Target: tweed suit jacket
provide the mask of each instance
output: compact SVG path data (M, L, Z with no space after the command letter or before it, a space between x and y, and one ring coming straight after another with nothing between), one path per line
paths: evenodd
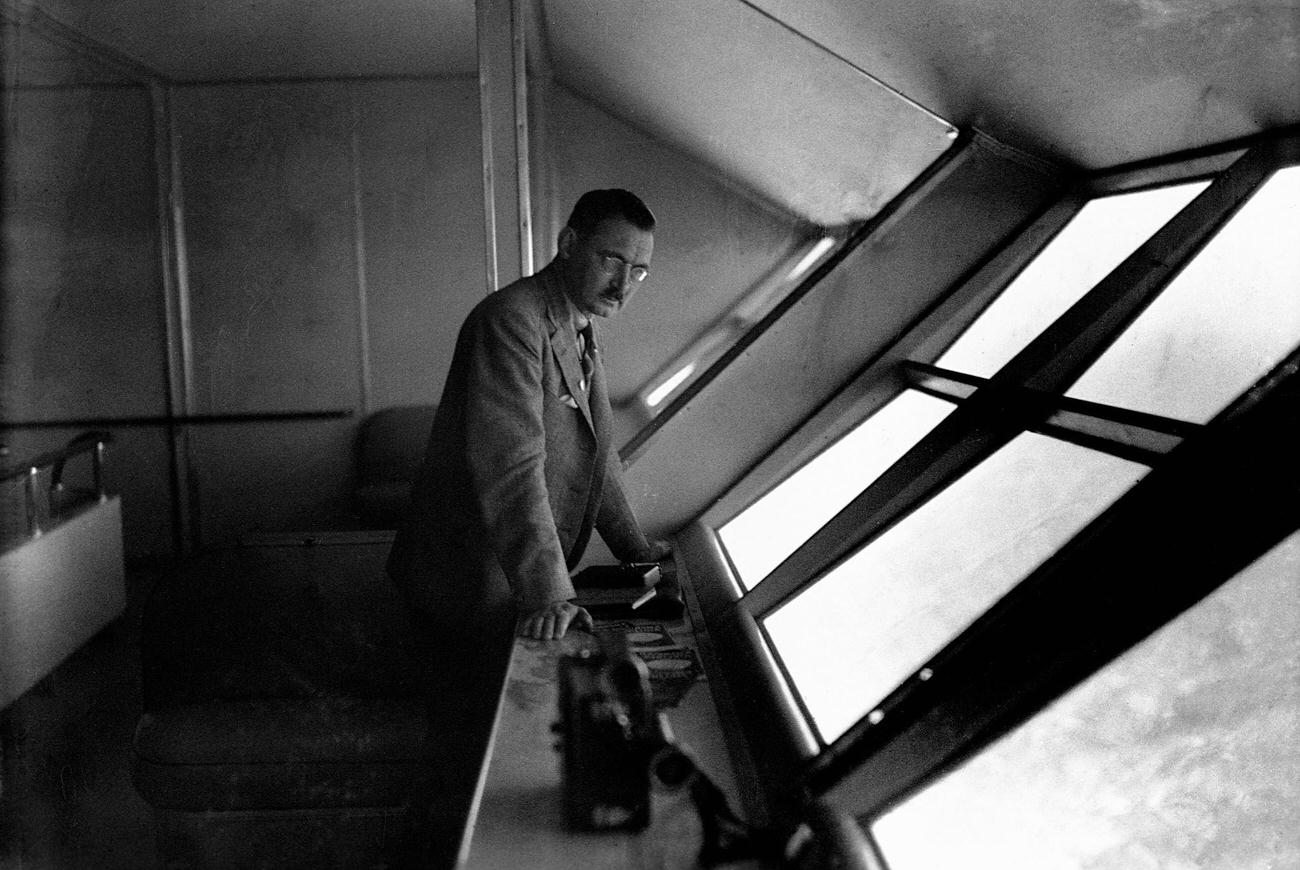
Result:
M610 410L602 361L597 351L589 390L583 390L581 364L569 301L551 267L489 295L473 309L462 326L406 521L398 529L387 571L416 607L430 614L470 609L485 617L511 603L523 613L575 595L568 571L578 563L594 526L618 559L640 559L651 549L633 515L623 491L621 463L610 442Z

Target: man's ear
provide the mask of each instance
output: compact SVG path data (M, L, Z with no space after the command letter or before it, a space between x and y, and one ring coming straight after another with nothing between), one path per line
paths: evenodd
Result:
M558 256L565 259L569 257L573 246L576 242L577 234L571 227L565 226L560 232L557 239L557 246Z

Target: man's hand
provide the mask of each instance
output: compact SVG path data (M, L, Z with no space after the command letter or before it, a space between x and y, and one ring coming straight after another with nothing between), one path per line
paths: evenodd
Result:
M585 609L568 601L559 601L529 613L522 618L520 626L520 635L527 638L545 640L563 638L570 626L589 631L594 630L594 624L591 616Z

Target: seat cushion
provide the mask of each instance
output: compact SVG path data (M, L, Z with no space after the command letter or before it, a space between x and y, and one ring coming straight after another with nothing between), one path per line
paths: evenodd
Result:
M398 806L404 801L412 777L424 770L425 717L423 704L415 700L337 699L211 702L159 709L144 714L138 722L133 744L132 777L138 791L155 809L220 810Z
M364 420L358 434L357 455L359 482L363 485L386 481L412 481L419 470L436 411L432 404L389 408L374 413Z

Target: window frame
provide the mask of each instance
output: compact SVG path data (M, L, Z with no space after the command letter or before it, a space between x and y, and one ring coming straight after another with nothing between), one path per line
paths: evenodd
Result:
M1231 217L1279 164L1265 144L1237 161L1116 268L959 405L954 412L756 586L747 597L747 605L759 619L805 588L938 491L1054 410L1044 397L1061 395ZM1089 197L1075 192L1072 217Z
M1205 426L1068 398L1065 391L1277 169L1300 162L1300 131L1294 129L1087 176L993 254L836 400L807 422L758 474L793 470L909 386L959 403L951 415L745 595L732 576L732 588L703 593L705 611L729 610L729 618L709 622L760 653L735 670L752 710L774 705L782 714L746 727L748 742L779 757L768 769L798 771L805 796L825 800L860 820L872 819L1014 727L1199 600L1300 524L1295 510L1278 517L1263 492L1294 485L1296 461L1283 447L1297 432L1296 415L1285 406L1300 390L1298 351ZM1148 476L880 703L878 708L828 745L815 737L761 620L1022 431L1036 431L1150 464ZM1091 198L1210 177L1211 184L990 379L938 369L932 363ZM1214 520L1191 550L1204 550L1213 537L1216 550L1176 561L1198 580L1182 584L1159 583L1144 591L1110 590L1141 612L1078 648L1042 626L1058 627L1060 601L1097 586L1080 567L1104 563L1128 576L1160 554L1134 537L1135 530L1168 538L1204 521L1190 510L1236 503L1235 513L1208 510ZM732 495L726 517L715 510L685 533L686 548L706 551L715 570L730 570L714 529L741 508ZM770 805L788 804L789 781L764 783ZM1037 637L1032 664L1016 666L1027 654L1001 638ZM1003 662L1003 670L962 682L982 660ZM1134 504L1157 512L1142 523Z

